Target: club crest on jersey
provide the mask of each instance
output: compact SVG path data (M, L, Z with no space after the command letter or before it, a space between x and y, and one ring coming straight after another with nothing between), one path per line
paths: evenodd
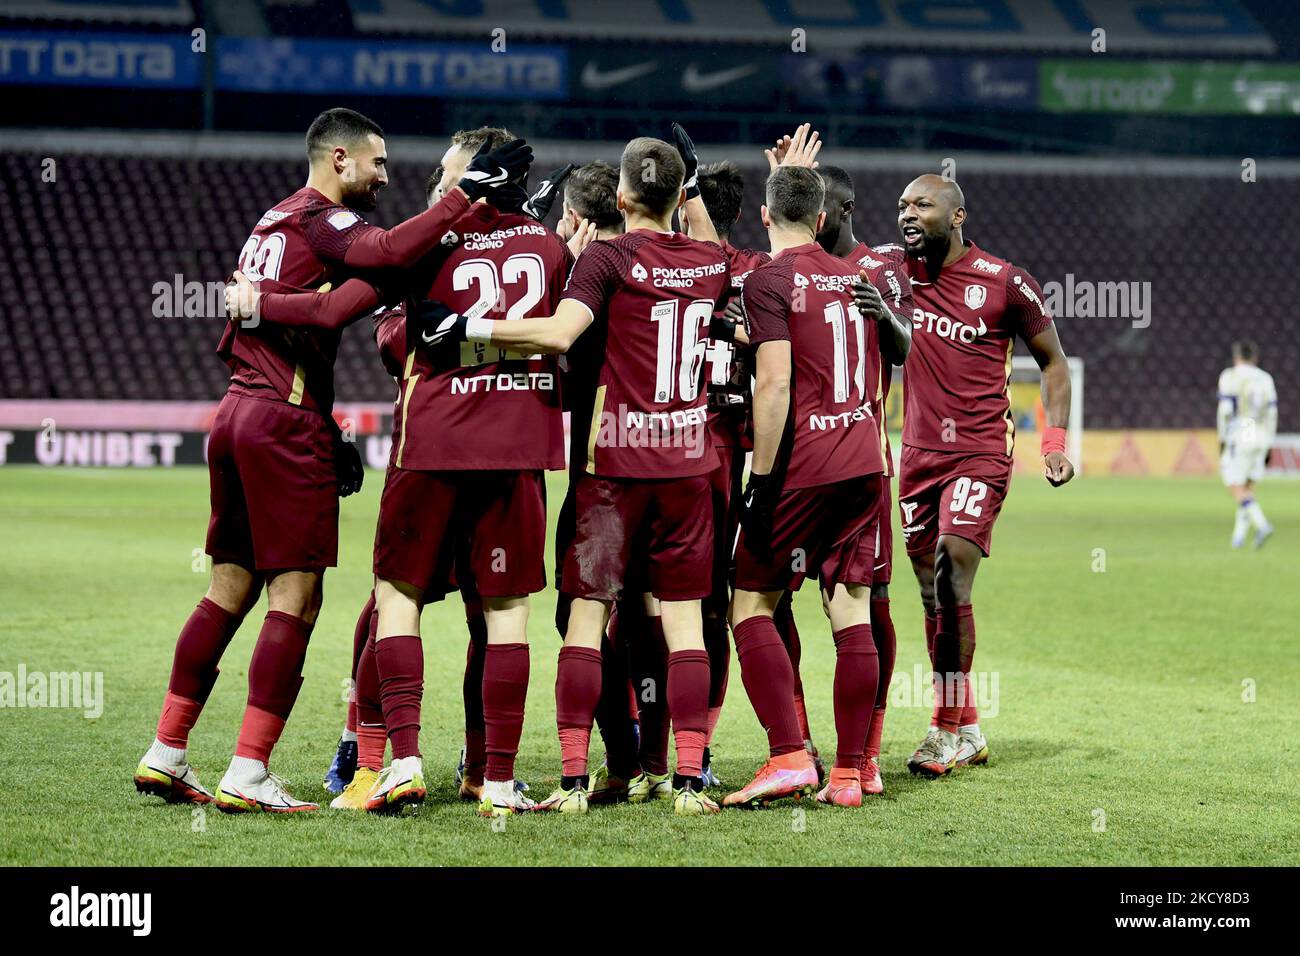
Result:
M978 309L985 303L987 296L987 291L986 287L976 284L966 285L964 296L964 300L967 307L973 310Z
M637 262L632 266L631 275L638 281L643 281L648 277L648 273L644 266Z
M457 245L460 241L460 237L454 231L449 231L445 233L440 241L443 246L450 247Z

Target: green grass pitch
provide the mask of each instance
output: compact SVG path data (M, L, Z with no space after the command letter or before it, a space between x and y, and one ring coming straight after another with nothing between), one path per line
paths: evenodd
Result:
M1279 531L1263 552L1230 552L1231 500L1212 480L1084 479L1058 491L1027 475L1017 477L974 592L980 644L975 669L997 679L996 716L985 716L992 763L935 782L913 779L904 762L925 731L929 710L909 692L924 655L919 605L900 540L892 602L899 641L898 666L882 756L886 793L858 811L790 805L705 819L677 819L668 804L595 808L586 818L520 817L497 830L454 799L452 776L461 739L460 683L466 638L458 599L428 608L424 623L427 665L423 741L430 797L418 815L395 819L328 811L290 818L203 813L136 795L130 777L152 737L177 631L205 588L205 572L195 569L207 522L206 473L198 468L136 472L7 467L0 475L0 672L102 671L105 709L97 720L70 709L0 709L0 863L146 865L205 864L726 864L1300 864L1300 816L1294 812L1297 747L1290 730L1300 698L1295 612L1300 563L1300 485L1266 483L1259 497ZM344 717L352 625L369 588L371 545L382 475L371 471L363 494L342 503L341 566L329 573L301 697L272 763L299 797L327 801L321 782ZM534 668L518 774L544 797L558 777L552 683L558 647L550 592L536 597L530 629ZM191 758L209 787L218 783L233 747L246 690L245 672L262 611L257 610L228 652L216 691L191 740ZM833 648L815 592L806 587L796 600L812 726L824 752L834 750L831 698ZM715 741L716 767L728 785L744 783L766 752L733 659L730 691ZM560 498L560 475L551 475L552 513Z

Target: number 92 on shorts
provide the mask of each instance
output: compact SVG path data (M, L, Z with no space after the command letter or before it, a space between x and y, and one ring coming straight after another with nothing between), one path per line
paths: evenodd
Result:
M933 552L939 535L951 535L969 540L978 546L985 556L989 555L993 527L1009 487L1013 463L1009 456L996 453L943 452L903 445L899 472L899 507L907 554L914 555Z

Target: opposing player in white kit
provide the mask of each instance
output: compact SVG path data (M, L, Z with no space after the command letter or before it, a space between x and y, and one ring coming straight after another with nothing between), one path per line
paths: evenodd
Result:
M1273 528L1254 496L1254 483L1263 476L1267 455L1276 431L1277 415L1277 393L1272 376L1257 366L1258 354L1255 344L1249 341L1237 341L1232 346L1233 365L1221 373L1218 386L1217 426L1221 452L1221 477L1238 504L1231 542L1233 548L1241 548L1251 527L1255 528L1254 548L1259 549L1273 533Z

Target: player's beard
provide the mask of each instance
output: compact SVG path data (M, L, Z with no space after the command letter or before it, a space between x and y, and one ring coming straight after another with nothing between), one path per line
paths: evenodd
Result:
M941 261L945 257L949 244L949 238L947 234L934 235L923 231L923 239L920 245L914 246L904 244L904 249L909 257L929 260L937 257Z
M342 200L343 205L355 211L366 212L374 210L377 204L377 190L368 187L344 193Z

